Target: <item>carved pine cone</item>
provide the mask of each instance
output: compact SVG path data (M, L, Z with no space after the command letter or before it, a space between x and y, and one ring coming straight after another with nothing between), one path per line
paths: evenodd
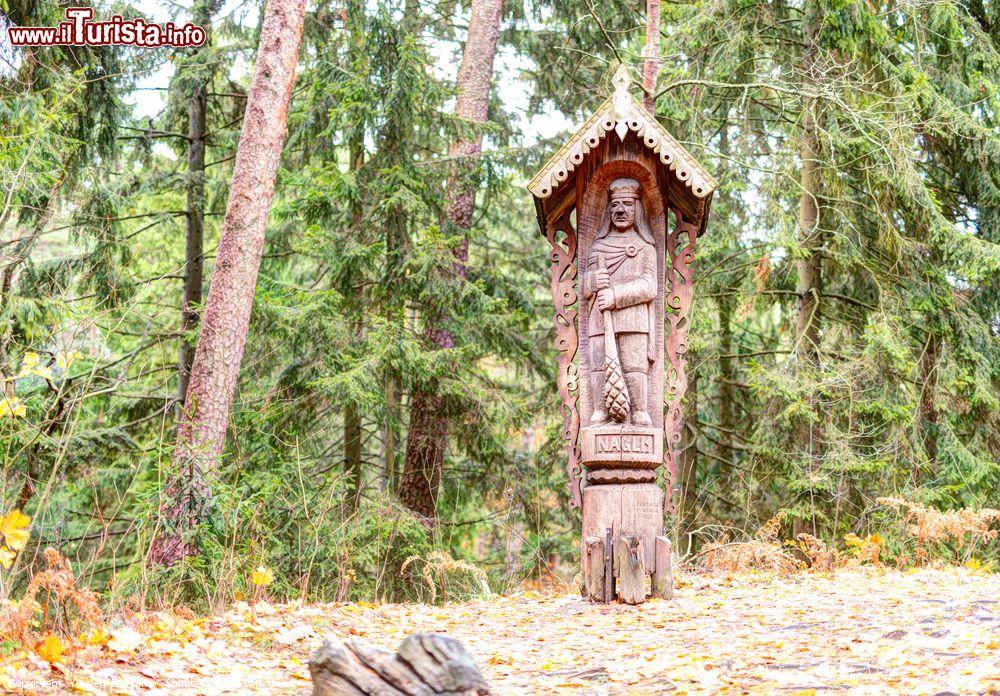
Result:
M630 410L629 398L626 384L618 361L606 357L605 365L606 378L604 388L605 403L608 412L612 419L619 422L624 422L628 417Z

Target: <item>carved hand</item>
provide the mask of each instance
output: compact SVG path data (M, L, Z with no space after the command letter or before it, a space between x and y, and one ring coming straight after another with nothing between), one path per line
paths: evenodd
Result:
M610 276L609 271L605 268L598 268L595 272L595 277L594 282L597 290L605 289L610 287Z
M615 298L614 291L610 288L603 288L597 292L597 302L598 308L602 311L613 309L615 305Z

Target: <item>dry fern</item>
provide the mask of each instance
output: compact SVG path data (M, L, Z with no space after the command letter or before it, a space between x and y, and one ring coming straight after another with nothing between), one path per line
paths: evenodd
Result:
M782 510L777 513L760 527L756 534L757 539L763 542L773 543L778 541L780 533L780 529L786 517L786 513Z
M60 633L65 636L73 636L81 633L83 629L100 623L102 615L96 594L87 588L78 588L69 561L54 549L48 548L42 553L48 568L33 576L26 589L23 598L0 612L0 637L19 641L23 644L33 644L41 635ZM37 630L33 627L37 618L38 622ZM41 611L41 618L36 616Z
M766 543L755 540L748 542L739 542L710 544L706 546L704 565L708 570L736 573L751 571L768 571L783 574L789 574L799 569L801 565L778 544Z
M473 564L463 560L453 558L445 552L433 551L425 557L411 556L403 563L401 570L405 571L413 562L422 561L421 575L431 595L431 602L436 602L439 592L442 601L447 601L450 595L452 599L484 596L488 597L492 595L486 575L482 570Z
M799 569L802 565L786 551L778 540L781 525L786 516L783 510L762 525L757 532L754 539L746 542L729 542L724 539L718 542L707 544L702 551L704 555L704 567L709 570L739 573L753 570L789 574Z
M824 541L810 534L800 532L796 539L797 543L796 547L809 558L809 570L824 571L830 571L843 565L843 560L837 549L830 549Z
M903 521L906 526L906 532L915 539L917 547L917 562L924 562L928 559L927 544L937 542L941 543L953 541L960 547L966 546L969 552L978 543L993 541L1000 533L1000 510L988 508L977 509L969 508L942 511L900 498L879 498L877 502L884 505L905 508L907 513Z

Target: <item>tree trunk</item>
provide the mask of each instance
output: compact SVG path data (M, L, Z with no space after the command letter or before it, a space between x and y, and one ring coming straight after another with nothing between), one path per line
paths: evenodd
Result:
M363 437L360 409L356 403L350 402L344 405L344 434L343 457L344 472L348 478L348 502L352 509L358 508L363 487L362 461ZM347 5L349 35L354 58L360 60L366 53L366 32L365 9L363 0L350 0ZM349 168L356 178L365 161L364 137L366 124L365 119L358 118L349 134ZM360 289L350 309L354 314L355 335L359 341L363 341L364 325L362 312L365 305L364 290ZM351 205L351 229L359 232L364 216L363 195L360 191Z
M396 442L398 429L396 423L400 409L400 400L397 393L395 378L391 375L386 375L384 389L386 404L386 419L383 430L383 467L388 489L392 490L396 484L398 469L396 464L397 446Z
M349 503L352 508L357 508L363 486L361 453L362 449L362 429L360 413L356 405L352 404L347 404L344 409L343 423L344 431L344 470L349 482Z
M822 255L823 237L820 225L820 214L819 203L821 180L819 141L817 112L818 104L814 98L807 96L803 98L801 130L801 157L799 223L799 243L803 255L796 262L798 279L796 291L798 298L796 321L797 354L802 361L815 366L818 362L821 320L820 309L820 298L822 290ZM811 22L806 29L806 46L803 59L807 87L813 84L816 70L816 30Z
M201 304L202 296L204 255L203 250L205 195L205 146L207 95L208 85L199 75L204 68L203 58L210 43L211 16L209 2L203 0L195 6L193 23L206 29L206 42L194 57L198 77L192 79L192 91L188 105L187 172L186 244L183 292L181 306L181 338L179 356L178 401L183 404L187 391L194 354L194 347L185 336L197 326L199 319L197 307Z
M647 16L643 74L644 106L651 113L655 115L655 101L660 54L660 0L647 0Z
M937 405L938 364L941 345L941 335L932 332L928 335L925 349L920 359L921 390L920 399L921 427L923 434L925 450L932 472L937 469L938 445L938 428L939 416ZM918 470L914 477L915 483L919 483L920 475Z
M819 134L819 103L814 97L806 94L802 97L800 194L798 239L801 256L796 260L797 275L796 352L800 367L819 366L820 346L821 312L820 300L823 286L823 234L821 229L820 208L821 178ZM813 3L808 3L805 9L803 67L805 77L803 87L807 91L815 84L817 76L816 55L820 8ZM823 426L810 421L802 428L801 437L807 460L807 475L811 478L817 475L821 465L823 454ZM814 507L811 529L803 528L804 520L793 521L794 534L808 531L816 535L816 516Z
M414 148L412 119L408 115L412 102L405 98L405 90L395 90L396 99L386 105L386 120L381 132L378 157L381 167L387 169L402 168L412 160ZM403 395L397 375L387 368L383 374L386 415L383 436L383 461L385 477L391 489L397 477L397 460L401 407ZM405 211L390 204L387 208L387 218L384 225L386 286L392 289L399 279L397 274L406 252L408 220ZM391 292L385 304L386 322L401 332L405 331L406 312L403 299ZM420 7L417 0L405 0L400 33L407 35L419 34ZM398 62L400 47L398 41L392 47Z
M151 560L169 565L197 551L186 535L197 526L205 514L210 491L207 474L214 469L221 454L247 336L254 292L265 239L265 233L283 143L285 138L289 102L294 81L306 0L268 0L264 14L257 57L235 161L229 200L221 231L219 247L181 418L173 461L178 473L165 490L161 521L164 526L151 548Z
M402 478L400 485L400 501L430 524L436 517L437 495L441 479L444 454L444 443L447 438L447 419L439 415L441 399L436 395L419 391L413 394L409 431Z
M412 399L410 425L399 496L403 504L431 521L435 518L437 497L448 434L448 418L442 414L443 404L439 394L417 392ZM467 39L456 85L457 94L455 112L457 118L476 123L486 123L488 116L488 104L500 23L502 0L473 0ZM482 136L477 134L471 138L455 140L448 153L457 163L456 170L448 179L446 215L454 230L463 235L471 227L478 184L478 164L474 158L481 152ZM455 250L454 272L457 277L465 279L468 256L468 240L466 236ZM428 332L438 349L447 349L453 347L453 338L449 332L428 326Z
M717 457L728 462L733 462L734 449L732 445L734 426L734 383L735 378L734 361L730 356L734 354L732 340L733 295L729 294L728 287L718 299L718 316L720 328L719 349L720 358L719 365L719 405L718 414L719 424ZM732 479L733 466L722 472L722 480L728 481Z
M804 256L796 261L798 279L796 290L798 298L796 317L796 327L797 353L801 361L811 365L818 364L820 321L820 296L822 289L822 236L818 228L819 224L818 196L819 172L815 126L811 108L807 108L803 115L802 139L802 160L800 180L799 241Z
M734 305L738 282L733 276L727 276L723 291L717 301L719 328L719 374L718 393L719 397L718 420L719 425L718 436L717 457L726 462L734 462L736 453L733 446L735 427L734 409L736 396L734 388L735 374L734 358L728 357L734 354L732 329ZM731 151L728 122L728 106L722 110L723 122L719 137L719 151L722 156L718 173L720 180L725 180L729 172ZM734 225L727 220L726 234L730 235L733 249L739 249L740 241L732 230L740 228L738 222ZM727 466L721 473L720 480L726 484L731 484L733 480L734 466ZM717 194L717 209L724 201L726 211L730 209L729 202L725 191L720 190Z

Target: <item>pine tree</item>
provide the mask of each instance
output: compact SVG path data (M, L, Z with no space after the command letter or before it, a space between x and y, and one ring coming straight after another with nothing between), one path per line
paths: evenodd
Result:
M448 418L442 411L444 404L439 395L419 390L413 396L406 454L400 488L400 498L404 505L428 520L436 518L437 495L448 437ZM463 58L456 84L455 117L477 125L487 122L490 90L501 19L501 0L473 0ZM475 160L482 148L482 136L480 132L455 139L449 150L449 157L458 161L447 183L446 218L459 238L454 244L454 275L462 281L468 277L469 239L465 236L472 225L478 182ZM425 330L438 349L447 350L455 347L454 338L448 329L435 326L435 317L427 316Z
M276 0L270 0L266 5L259 48L246 109L227 210L220 237L220 245L179 428L178 443L173 458L179 470L177 478L167 490L164 515L167 528L156 539L149 555L157 562L168 566L197 551L187 536L205 516L210 493L209 474L221 456L246 339L254 293L282 145L301 38L305 0L286 5Z

